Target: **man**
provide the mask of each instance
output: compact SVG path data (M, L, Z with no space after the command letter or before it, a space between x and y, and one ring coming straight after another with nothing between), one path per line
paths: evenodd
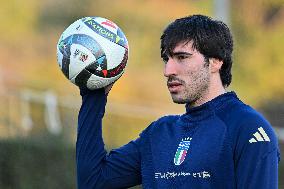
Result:
M108 89L104 90L81 90L83 101L79 116L79 123L77 143L77 165L78 189L101 189L126 188L140 184L147 189L200 189L204 188L221 189L270 189L277 188L278 182L278 172L279 152L276 136L268 122L256 111L239 100L234 92L226 92L226 88L231 84L231 73L233 41L228 27L223 23L201 15L194 15L176 20L167 27L161 37L161 56L165 62L164 75L167 79L167 86L174 102L186 104L186 113L178 116L165 116L154 122L140 134L139 138L117 149L113 150L107 155L102 138L102 119L104 114Z

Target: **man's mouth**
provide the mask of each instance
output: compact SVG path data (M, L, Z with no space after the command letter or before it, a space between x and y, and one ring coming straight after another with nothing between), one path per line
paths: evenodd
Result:
M169 81L171 82L167 82L168 90L169 88L170 93L174 93L179 92L177 91L181 88L182 84L181 82L175 81Z

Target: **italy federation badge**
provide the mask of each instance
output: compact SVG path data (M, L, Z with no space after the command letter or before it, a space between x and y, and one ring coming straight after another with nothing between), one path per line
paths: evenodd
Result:
M174 164L177 165L181 165L185 159L186 155L190 145L190 142L192 138L187 137L187 138L182 139L182 141L180 142L175 155L174 160Z

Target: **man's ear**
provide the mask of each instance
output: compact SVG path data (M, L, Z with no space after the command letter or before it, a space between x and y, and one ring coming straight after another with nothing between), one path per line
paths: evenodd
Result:
M211 72L212 73L219 72L222 66L223 62L224 61L214 58L209 58L209 64Z

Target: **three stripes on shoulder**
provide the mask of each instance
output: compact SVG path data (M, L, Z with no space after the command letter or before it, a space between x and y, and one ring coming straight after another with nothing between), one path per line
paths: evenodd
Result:
M249 141L249 143L264 142L270 142L270 139L262 127L259 127L257 132L254 133L253 136Z

